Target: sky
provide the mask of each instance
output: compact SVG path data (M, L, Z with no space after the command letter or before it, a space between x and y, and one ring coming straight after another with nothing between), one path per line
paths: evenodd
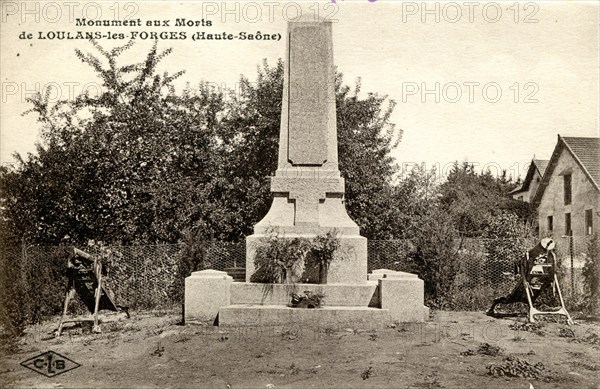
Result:
M178 90L205 80L223 88L235 88L241 74L255 79L257 66L265 59L272 64L285 53L286 22L297 17L317 14L333 23L334 61L347 84L352 85L360 76L363 93L375 92L397 102L391 119L403 133L402 141L392 154L404 171L423 162L428 170L435 166L443 175L455 160L472 162L479 168L490 168L493 174L505 168L510 175L524 177L531 158L549 159L557 140L557 135L599 137L599 2L556 1L548 2L444 2L340 1L335 2L167 2L157 1L135 2L29 2L3 1L0 32L2 92L0 106L0 160L4 165L15 161L13 154L34 152L41 128L34 115L21 116L29 107L25 99L34 92L52 86L51 99L68 98L87 89L93 93L99 82L92 70L75 57L75 48L94 53L92 45L84 39L50 39L59 32L98 31L105 36L98 41L106 48L123 45L135 31L135 44L123 60L141 60L153 43L150 38L143 39L143 32L185 32L187 39L159 39L159 49L173 48L173 53L163 61L161 69L187 71L176 83ZM191 40L196 32L213 33L281 34L282 40ZM140 20L143 26L111 27L77 26L76 19L91 20ZM198 26L174 26L177 18L200 22ZM168 20L169 26L147 27L145 22ZM124 33L124 39L106 39L109 34Z

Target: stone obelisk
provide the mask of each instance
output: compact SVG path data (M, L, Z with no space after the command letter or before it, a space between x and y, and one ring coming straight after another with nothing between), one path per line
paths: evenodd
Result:
M287 239L300 236L309 238L336 229L340 234L342 247L339 251L339 257L334 260L328 271L328 283L366 284L367 264L367 239L359 235L359 227L348 215L344 205L344 180L340 175L338 164L335 89L335 73L333 61L332 22L311 18L288 23L287 42L279 144L278 169L271 179L272 205L267 215L254 226L254 235L247 237L246 281L249 281L254 269L253 257L256 245L271 231L277 231Z

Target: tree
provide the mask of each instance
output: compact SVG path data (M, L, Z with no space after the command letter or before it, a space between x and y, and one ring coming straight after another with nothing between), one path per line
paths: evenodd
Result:
M523 224L531 222L532 214L529 205L511 199L508 194L515 186L511 179L507 177L505 172L498 177L494 177L489 170L478 174L473 165L466 162L460 164L456 161L445 182L440 186L441 200L441 207L448 213L452 215L462 236L476 237L482 235L492 218L507 212L518 215Z
M441 205L448 213L453 215L460 233L464 235L481 235L488 212L496 205L497 198L493 190L494 184L489 176L480 177L474 170L474 166L465 162L460 166L456 161L447 178L447 181L442 184L441 189L442 194Z
M392 179L398 168L391 154L401 140L402 131L395 128L394 124L389 121L395 105L393 100L386 102L386 96L380 96L374 93L368 93L365 99L360 98L361 86L360 78L353 89L342 85L342 75L338 74L336 83L337 117L339 157L340 172L346 179L346 206L350 215L361 228L361 234L370 239L390 239L393 235L393 227L397 222L397 215L394 211L393 186Z
M265 59L262 68L258 66L256 83L243 76L240 80L240 96L232 94L228 102L226 113L218 134L217 155L221 156L219 163L222 212L223 217L230 218L231 222L221 228L217 237L228 240L239 240L251 234L253 225L265 215L269 208L271 199L269 177L274 175L277 166L278 146L280 125L281 101L283 90L283 63L280 59L274 67L270 67Z
M411 240L416 249L411 255L413 266L412 271L416 272L424 281L426 302L430 306L437 309L444 309L451 300L452 287L460 265L456 242L458 235L453 218L438 207L432 207L419 218L419 228L414 230Z
M397 169L390 154L400 141L401 133L389 120L395 105L393 101L386 102L386 97L369 92L364 99L360 97L361 88L360 79L353 89L343 85L342 74L338 73L335 86L336 96L339 164L341 173L346 179L346 206L350 215L360 227L363 235L372 239L391 238L390 224L394 221L390 210L392 206L392 178ZM222 155L227 155L222 164L234 182L228 196L232 204L239 208L243 205L247 206L245 230L239 231L240 235L250 233L252 225L267 213L270 203L268 177L274 175L277 165L284 63L280 60L273 68L265 61L258 71L257 83L251 83L243 76L241 80L241 95L231 101L228 116L224 123Z
M61 101L53 105L49 103L48 95L31 98L32 110L43 127L43 135L36 154L20 157L17 169L0 176L4 188L2 214L28 242L37 244L84 243L89 239L114 244L177 242L189 236L199 239L241 240L250 233L253 225L267 212L271 197L267 178L276 170L283 77L283 62L271 68L266 62L258 70L257 83L252 83L242 76L241 94L226 102L223 96L202 85L176 92L172 82L184 72L158 74L157 67L161 60L171 53L170 48L159 53L156 43L141 63L121 64L121 54L131 47L132 43L107 51L93 41L99 56L76 50L79 59L92 67L102 82L102 92L97 96L81 95L72 101ZM399 135L389 120L394 102L384 106L385 97L369 94L364 98L359 98L360 82L351 94L349 87L344 87L339 74L336 89L341 173L347 177L347 207L368 237L389 236L391 179L395 169L390 153L397 143Z
M436 209L440 207L440 191L438 183L436 181L436 174L435 170L427 171L424 165L413 167L407 176L402 178L393 186L392 201L392 206L390 210L394 220L390 225L392 229L391 235L396 239L412 239L416 231L422 229L423 221L433 214Z
M48 95L31 98L32 110L44 127L42 143L37 145L37 155L30 155L25 159L18 156L19 166L16 172L3 177L7 200L6 215L31 243L57 244L62 241L81 243L91 239L114 243L155 242L173 242L178 240L182 231L197 225L208 224L205 220L212 188L208 183L214 175L211 157L212 133L218 123L216 118L223 105L221 96L204 89L197 91L186 90L181 96L176 95L171 83L184 72L157 74L156 66L171 50L158 52L156 43L143 62L120 66L118 58L132 43L107 51L94 42L94 46L104 59L76 50L78 57L93 68L102 81L103 92L99 96L80 95L73 101L61 101L52 106L48 102Z
M518 218L518 216L510 212L504 212L500 214L488 216L487 223L483 235L487 259L486 274L486 278L490 283L495 284L502 280L503 273L510 272L514 264L520 260L526 251L530 249L531 243L532 233L531 229Z
M425 282L425 296L428 305L437 308L442 308L450 303L450 296L459 265L457 239L459 235L454 218L442 208L440 204L441 197L440 186L436 181L436 171L426 171L424 165L414 167L408 175L400 180L394 188L393 196L395 221L393 235L397 238L404 239L410 242L409 264L412 271L418 274Z

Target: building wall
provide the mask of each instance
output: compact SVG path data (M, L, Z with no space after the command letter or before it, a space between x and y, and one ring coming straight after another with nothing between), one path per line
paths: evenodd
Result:
M585 211L592 208L594 232L599 231L600 225L600 217L598 213L600 209L600 193L593 185L582 169L569 152L563 149L550 178L549 184L545 189L538 208L538 217L540 237L550 237L559 238L565 234L565 213L571 213L571 228L574 236L586 236L585 225ZM563 175L559 174L569 167L572 168L572 200L570 205L564 205L564 198ZM553 216L553 231L548 231L547 216Z
M529 190L515 193L512 195L513 199L522 201L527 202L531 202L534 197L541 180L541 176L536 168L534 175L529 185Z
M541 178L542 178L537 169L535 169L535 172L529 186L529 196L527 200L525 201L529 202L533 201L533 199L539 186L541 182Z

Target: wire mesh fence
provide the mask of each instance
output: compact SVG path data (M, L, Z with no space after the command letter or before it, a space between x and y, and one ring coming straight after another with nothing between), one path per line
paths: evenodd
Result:
M109 248L114 255L107 265L109 272L107 283L119 304L135 308L162 308L180 304L181 293L173 293L173 289L181 289L184 275L180 270L181 262L186 253L183 245L164 245L114 246ZM466 239L456 242L454 261L459 262L450 293L453 302L450 306L454 309L480 309L490 304L494 298L509 293L516 283L516 276L514 271L515 261L539 241L535 239L503 240ZM34 246L25 248L1 248L2 267L19 262L20 282L28 286L28 294L38 294L39 299L47 299L46 304L39 303L41 311L43 305L49 305L60 309L66 286L65 272L67 259L64 249L47 246ZM590 237L570 237L557 240L556 252L560 268L559 272L562 290L567 300L581 298L584 292L583 266L588 259L587 246ZM415 248L410 240L370 240L368 244L368 270L381 269L415 272L415 265L412 258ZM202 264L191 270L214 269L235 273L243 279L246 253L245 243L211 241L204 244ZM46 309L45 314L57 313Z
M587 262L593 260L591 256L590 249L591 236L565 236L557 239L556 253L559 266L561 285L566 298L571 300L583 298L584 292L584 284L583 269Z
M515 263L526 251L538 242L533 239L497 239L465 238L455 240L451 260L456 262L455 266L451 266L439 271L455 271L454 276L448 291L445 305L453 309L487 309L495 297L507 294L516 284ZM379 268L419 273L419 268L412 258L416 249L410 241L379 241L375 240L368 243L368 263L369 271Z

